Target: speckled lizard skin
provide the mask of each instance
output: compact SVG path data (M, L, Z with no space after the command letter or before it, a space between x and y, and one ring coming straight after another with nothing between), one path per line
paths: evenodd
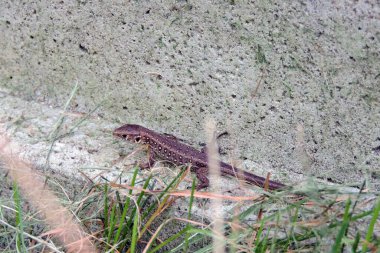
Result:
M149 162L141 167L146 168L152 166L154 163L156 156L160 157L177 165L182 165L191 164L193 173L194 171L199 181L200 181L197 187L197 191L209 186L209 181L207 177L208 173L208 162L207 153L198 150L178 140L176 137L168 135L160 134L142 126L133 124L126 124L114 130L113 135L136 143L148 145L149 158ZM252 184L264 188L266 179L248 172L235 168L228 164L220 161L219 163L221 174L233 176ZM269 180L268 187L270 190L274 190L285 187L285 185L281 183Z

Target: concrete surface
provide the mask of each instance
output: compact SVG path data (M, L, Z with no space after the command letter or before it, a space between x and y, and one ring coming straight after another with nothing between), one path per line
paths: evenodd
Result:
M377 1L341 1L330 3L323 1L253 1L104 1L95 3L88 1L8 1L0 0L0 85L2 93L0 112L1 121L18 142L25 143L25 155L43 165L51 143L46 138L54 129L75 82L79 83L79 89L70 105L65 124L68 130L80 118L98 106L98 110L84 124L86 131L76 128L72 134L54 145L54 156L50 157L50 168L71 172L75 169L85 167L100 167L110 170L122 147L109 136L113 128L123 123L138 123L156 130L174 134L196 145L204 141L203 127L206 117L217 120L219 130L230 132L220 140L224 160L243 161L246 169L261 174L271 171L274 178L290 185L310 174L327 181L358 186L366 179L370 187L379 188L380 148L380 7Z

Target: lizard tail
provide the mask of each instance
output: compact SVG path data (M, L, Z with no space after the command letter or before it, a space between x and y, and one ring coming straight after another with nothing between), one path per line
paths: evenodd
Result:
M264 188L266 180L266 178L238 169L230 165L225 163L221 163L220 168L221 166L221 173L229 175L235 177L241 180L243 180L254 185ZM271 190L276 190L281 188L286 187L286 185L275 181L269 180L268 184L268 188Z

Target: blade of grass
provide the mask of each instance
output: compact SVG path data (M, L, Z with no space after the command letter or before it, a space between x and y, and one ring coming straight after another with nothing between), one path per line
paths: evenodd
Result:
M186 226L186 227L177 233L167 239L163 242L158 245L150 251L149 252L149 253L153 253L159 250L176 239L181 236L185 233L187 233L190 228Z
M190 228L187 232L188 234L192 234L191 235L189 238L189 243L192 244L196 244L200 242L205 240L205 235L197 233L191 233L191 231L195 228L191 227ZM185 242L183 242L176 247L170 250L169 253L184 252L184 250L181 250L185 248ZM210 247L213 245L209 245Z
M270 233L270 228L262 241L261 240L258 246L255 251L255 252L259 252L262 253L267 251L268 245L268 237Z
M16 209L16 227L20 230L18 231L17 232L16 243L16 247L18 252L27 252L26 247L24 242L23 225L22 213L21 200L18 188L18 186L16 182L14 182L13 185L13 196Z
M65 119L64 113L62 113L56 123L51 132L48 136L48 139L52 140L46 159L46 164L45 162L46 167L48 167L50 162L50 157L54 146L56 141L58 140L58 134ZM69 105L74 97L74 96L78 89L78 81L77 81L74 86L64 107L63 112L66 112Z
M191 228L188 232L192 234L199 234L210 237L210 238L214 236L213 232L211 230L207 229L201 229L195 228Z
M120 211L120 213L122 213L123 207L123 205L121 197L119 191L116 190L115 193L116 197L116 201L118 208Z
M147 189L148 186L151 179L152 179L152 175L149 175L149 176L146 180L143 186L143 190ZM141 191L138 198L136 202L138 206L140 204L142 199L145 194L145 191Z
M323 227L319 229L314 229L311 231L304 231L303 233L296 236L298 242L308 240L314 237L322 238L325 237L327 232L336 227L341 226L342 226L343 221L340 221L336 222L332 222L327 228ZM369 211L365 211L351 218L351 222L353 222L372 214L373 210ZM290 237L285 237L287 238L279 239L277 240L277 244L286 245L290 245L288 241Z
M136 249L138 236L138 221L139 221L137 213L136 212L134 219L134 221L132 231L132 235L131 246L130 250L131 248L131 253L134 253Z
M44 240L38 237L28 233L24 231L19 230L18 228L10 225L11 224L6 223L2 220L0 220L0 224L6 227L19 233L22 233L29 238L43 245L51 250L51 252L62 253L62 249L59 249L57 248L51 243L46 242L46 240ZM21 251L24 252L29 252L27 251Z
M116 222L116 215L115 217L116 207L118 205L114 204L112 206L110 220L109 225L110 223L108 234L107 240L107 244L110 244L113 232Z
M58 139L63 138L65 136L72 134L76 128L77 128L86 120L100 107L105 103L106 99L103 99L100 103L95 106L92 110L85 114L85 116L83 117L78 121L74 124L73 125L67 132L59 136L58 135Z
M273 238L272 239L270 252L275 252L276 248L276 241L277 241L276 239L278 234L278 230L280 218L280 214L281 213L277 212L276 224Z
M194 177L192 183L191 194L189 204L188 219L189 220L191 220L192 212L191 214L194 199L194 195L196 183L196 181ZM185 240L185 248L184 252L187 252L189 248L189 238L190 234L188 233L186 233ZM190 228L192 226L188 223L186 226L186 228Z
M127 196L126 201L124 205L123 211L121 216L119 220L119 225L116 234L114 238L114 243L115 245L118 241L120 235L124 226L123 226L127 213L128 209L129 211L130 199L131 201L130 196L131 196L133 191L132 190L129 190L129 196ZM132 177L131 184L131 186L134 186L135 184L136 179L138 171L138 169L136 168Z
M109 213L108 204L108 184L104 184L104 216L104 238L106 238L108 234L108 211Z
M366 235L366 239L363 245L362 250L363 253L367 251L368 243L370 243L371 239L373 235L374 229L375 224L378 218L380 210L380 196L377 201L377 204L374 206L372 218Z
M237 215L238 210L242 210L241 209L244 204L241 202L237 203L232 209L234 211L232 211L235 215L231 221L231 224L228 222L225 223L225 227L224 230L227 231L232 231L229 233L227 233L228 237L229 237L228 240L231 241L239 242L240 240L240 236L244 230L240 228L243 224L239 223L241 222L237 219L236 213ZM229 247L229 251L230 253L234 253L239 252L239 249L233 244L232 243Z
M141 220L144 220L150 212L149 211L153 210L153 208L157 207L154 213L150 215L144 226L141 230L137 240L139 240L149 228L153 221L167 208L174 202L175 198L169 198L171 197L168 193L169 190L173 187L173 188L177 188L181 178L184 172L182 169L179 174L175 177L165 189L164 191L159 194L158 200L160 200L163 196L164 198L160 203L158 206L156 202L155 202L151 205L145 213L144 212L145 215L141 217ZM127 253L132 252L130 248L127 252Z
M0 231L1 232L0 234L0 238L4 238L6 241L5 245L10 245L10 240L8 236L4 236L1 234L10 234L10 231L9 233L6 226L4 226L3 229L3 231ZM3 211L2 203L2 199L0 197L0 222L4 220L5 220L4 214Z
M164 195L166 195L169 190L170 189L171 189L174 184L179 180L185 171L186 170L181 170L179 174L175 177L163 191L164 192L161 192L157 198L158 201L160 201ZM142 216L142 220L146 220L145 219L150 212L157 206L157 203L156 203L147 208L147 209L143 214Z
M352 252L355 253L357 252L357 250L360 240L360 234L361 233L357 232L352 246Z
M356 198L351 210L350 216L352 216L359 201L360 197L363 192L364 188L365 190L366 181L364 180L361 186Z
M170 195L167 195L163 200L158 206L156 210L149 218L144 226L141 230L140 238L144 233L145 233L153 222L163 210L164 210L172 203L169 201Z
M342 240L349 226L350 220L350 215L349 211L351 204L351 200L349 197L346 202L345 209L344 213L343 220L342 224L337 236L334 244L331 251L333 253L337 253L341 252L342 248L344 244L342 246Z
M134 207L131 214L130 218L129 218L127 223L122 232L121 237L124 238L129 238L128 233L133 230L130 229L132 222L134 222L134 218L137 211L138 211L138 207L140 207L140 205L144 195L145 195L145 191L141 191L137 200L136 203L137 206ZM147 189L148 186L151 179L152 179L152 175L150 175L143 185L143 190ZM128 240L124 240L120 248L121 249L125 248L126 244L127 244Z
M260 227L256 235L255 242L255 247L257 248L260 242L260 238L264 227L264 220L262 220L260 226Z
M295 206L295 212L293 216L291 218L291 228L290 233L292 241L296 248L298 248L299 242L298 244L297 237L295 235L295 229L296 223L298 219L298 216L300 208L299 206Z
M54 127L52 131L49 135L48 138L51 139L53 138L53 135L56 136L64 120L64 113L62 113ZM69 97L66 102L63 109L63 112L66 112L68 108L78 89L78 81L76 81L76 82L69 96Z
M352 217L351 221L352 219L352 221L356 221L365 217L372 214L373 210L368 210L370 211L365 211Z

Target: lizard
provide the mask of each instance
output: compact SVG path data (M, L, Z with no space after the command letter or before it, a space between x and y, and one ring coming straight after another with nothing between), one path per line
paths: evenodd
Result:
M112 131L114 136L129 141L148 146L149 161L147 163L139 166L143 169L153 166L157 156L173 163L176 165L182 165L191 164L191 171L195 173L198 180L197 190L200 190L209 186L209 180L207 176L208 172L208 161L207 152L198 150L195 148L182 142L174 136L166 134L161 134L139 125L133 124L126 124ZM265 178L236 168L219 160L219 165L221 174L235 177L257 186L264 188L266 180ZM268 180L268 188L271 190L276 190L287 186L277 181Z

